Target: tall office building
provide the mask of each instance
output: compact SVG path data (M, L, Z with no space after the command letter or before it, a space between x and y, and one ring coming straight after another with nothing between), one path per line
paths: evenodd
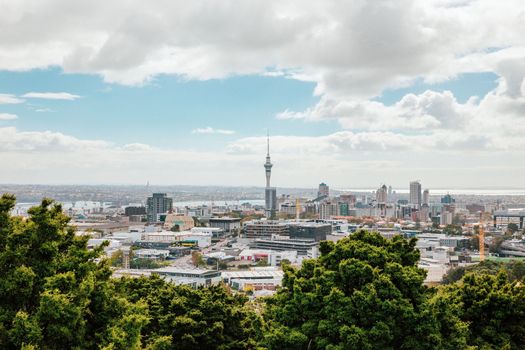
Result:
M318 193L318 197L324 196L329 197L329 186L323 182L319 184Z
M332 218L332 216L338 216L340 215L338 203L334 202L325 202L320 204L319 209L319 218L323 220L327 220Z
M377 207L379 211L379 216L383 216L382 217L386 215L386 206L388 199L388 194L386 185L382 185L376 192L376 197Z
M173 199L169 197L168 198L166 193L153 193L152 196L147 198L147 215L148 223L154 223L159 222L159 214L165 214L173 210Z
M386 204L387 202L388 195L387 194L387 189L386 185L382 185L376 192L376 200L378 204Z
M421 185L419 181L411 181L410 184L409 203L413 208L420 209L422 202Z
M427 207L430 203L429 202L429 190L427 189L426 188L423 192L423 204L427 205Z
M270 159L269 135L267 137L267 152L266 161L264 165L266 178L265 197L265 210L267 218L274 218L277 208L277 203L276 188L271 187L270 183L271 175L271 170L273 166Z

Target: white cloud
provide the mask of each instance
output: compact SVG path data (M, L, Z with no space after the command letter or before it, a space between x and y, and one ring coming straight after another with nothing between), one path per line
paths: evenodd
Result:
M317 137L275 136L271 138L271 154L274 165L272 172L272 183L279 187L310 187L321 181L325 181L336 187L357 187L368 186L384 182L403 185L415 174L428 186L470 186L474 177L478 186L500 183L510 186L521 186L520 178L515 174L525 170L522 164L523 152L514 153L488 148L480 151L474 146L479 140L462 139L458 133L453 135L443 134L438 137L415 135L400 135L389 132L362 132L343 131ZM142 144L115 145L102 140L88 140L50 131L20 131L12 127L0 128L0 162L2 166L1 182L14 183L143 183L148 180L158 184L229 185L264 185L265 136L239 139L230 143L226 150L196 151L181 149L161 149ZM485 143L486 136L480 135L481 143ZM458 147L452 144L466 142ZM434 147L437 151L427 152ZM470 156L465 158L465 150Z
M53 100L75 100L81 97L81 96L65 92L30 92L23 95L22 96L22 97L27 98L46 99Z
M418 0L377 1L229 0L214 2L199 0L185 2L93 1L71 4L66 0L52 0L37 3L27 0L5 1L0 12L0 70L17 71L57 66L66 71L101 75L107 82L131 85L146 84L160 74L173 74L185 79L201 80L251 74L278 76L316 83L314 94L321 96L318 104L302 111L284 110L277 118L304 121L337 120L342 131L316 137L272 136L276 182L295 186L298 176L303 185L331 176L334 183L386 182L390 179L412 178L414 173L434 181L471 183L471 181L521 185L515 174L522 171L525 127L525 22L525 2L520 0L496 1ZM229 144L225 151L205 153L155 149L143 144L116 146L101 140L82 140L55 132L22 132L4 128L0 133L1 164L9 164L13 180L28 169L48 169L46 161L66 169L66 160L71 164L68 176L74 174L94 182L93 174L86 175L77 169L104 170L97 176L111 178L110 170L129 173L129 181L156 171L166 184L187 181L177 177L179 168L164 169L167 159L182 160L186 176L194 182L205 182L203 174L212 172L218 183L258 183L251 178L262 168L258 156L264 153L264 137L241 138ZM421 94L408 94L390 107L374 100L385 89L409 86L419 80L429 83L445 81L467 72L494 72L500 77L496 91L461 104L451 92L427 91ZM230 134L234 131L207 127L195 129L193 133ZM0 103L22 103L20 97L0 94ZM35 157L38 152L63 152L65 157ZM222 171L223 161L239 171L229 175ZM75 99L78 95L58 93L62 98ZM484 178L480 179L480 163L491 166L483 169Z
M19 118L18 117L18 116L14 114L4 113L0 113L0 121L14 120Z
M210 127L206 127L204 128L199 128L192 130L192 133L197 134L217 134L230 135L235 134L235 131L233 130L221 129L217 129Z
M146 82L159 74L175 74L191 79L219 78L240 74L283 74L298 79L317 82L316 93L337 97L367 98L377 95L385 88L408 84L418 77L431 81L447 79L465 71L494 71L501 60L520 52L518 58L523 58L525 25L521 14L525 7L521 0L509 0L504 3L488 0L468 1L459 6L451 6L452 1L434 0L427 1L401 0L394 5L389 1L294 1L260 0L250 1L228 0L211 3L206 1L145 3L136 0L131 7L128 1L116 0L109 5L102 1L92 1L73 7L63 0L51 0L41 4L21 0L4 3L0 24L1 28L0 69L19 70L60 66L69 72L100 73L107 81L137 85ZM55 19L52 24L45 20L51 16ZM503 48L495 52L491 48Z
M24 102L24 100L19 98L14 95L10 94L0 94L0 104L19 104Z

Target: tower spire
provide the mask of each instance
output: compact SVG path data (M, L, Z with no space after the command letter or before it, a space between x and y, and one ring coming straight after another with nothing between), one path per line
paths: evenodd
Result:
M271 156L270 155L270 148L269 133L269 129L267 129L267 157Z

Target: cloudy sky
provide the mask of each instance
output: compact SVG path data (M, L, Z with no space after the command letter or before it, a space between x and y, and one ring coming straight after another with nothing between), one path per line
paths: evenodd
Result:
M522 0L434 0L274 1L268 0L172 1L52 1L0 0L0 183L93 184L139 184L264 185L265 133L270 129L274 186L315 187L321 180L337 188L375 187L382 183L406 188L410 180L418 179L431 188L522 187L525 164L525 5Z

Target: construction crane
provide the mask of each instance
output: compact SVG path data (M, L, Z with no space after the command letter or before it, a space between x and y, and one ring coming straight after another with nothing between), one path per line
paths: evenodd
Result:
M299 221L300 217L301 209L300 205L300 201L299 198L296 198L296 204L295 202L296 212L296 221Z
M484 239L484 232L483 215L483 211L481 211L480 214L479 233L478 238L479 236L479 261L482 262L484 261L485 256L484 252L485 248Z

